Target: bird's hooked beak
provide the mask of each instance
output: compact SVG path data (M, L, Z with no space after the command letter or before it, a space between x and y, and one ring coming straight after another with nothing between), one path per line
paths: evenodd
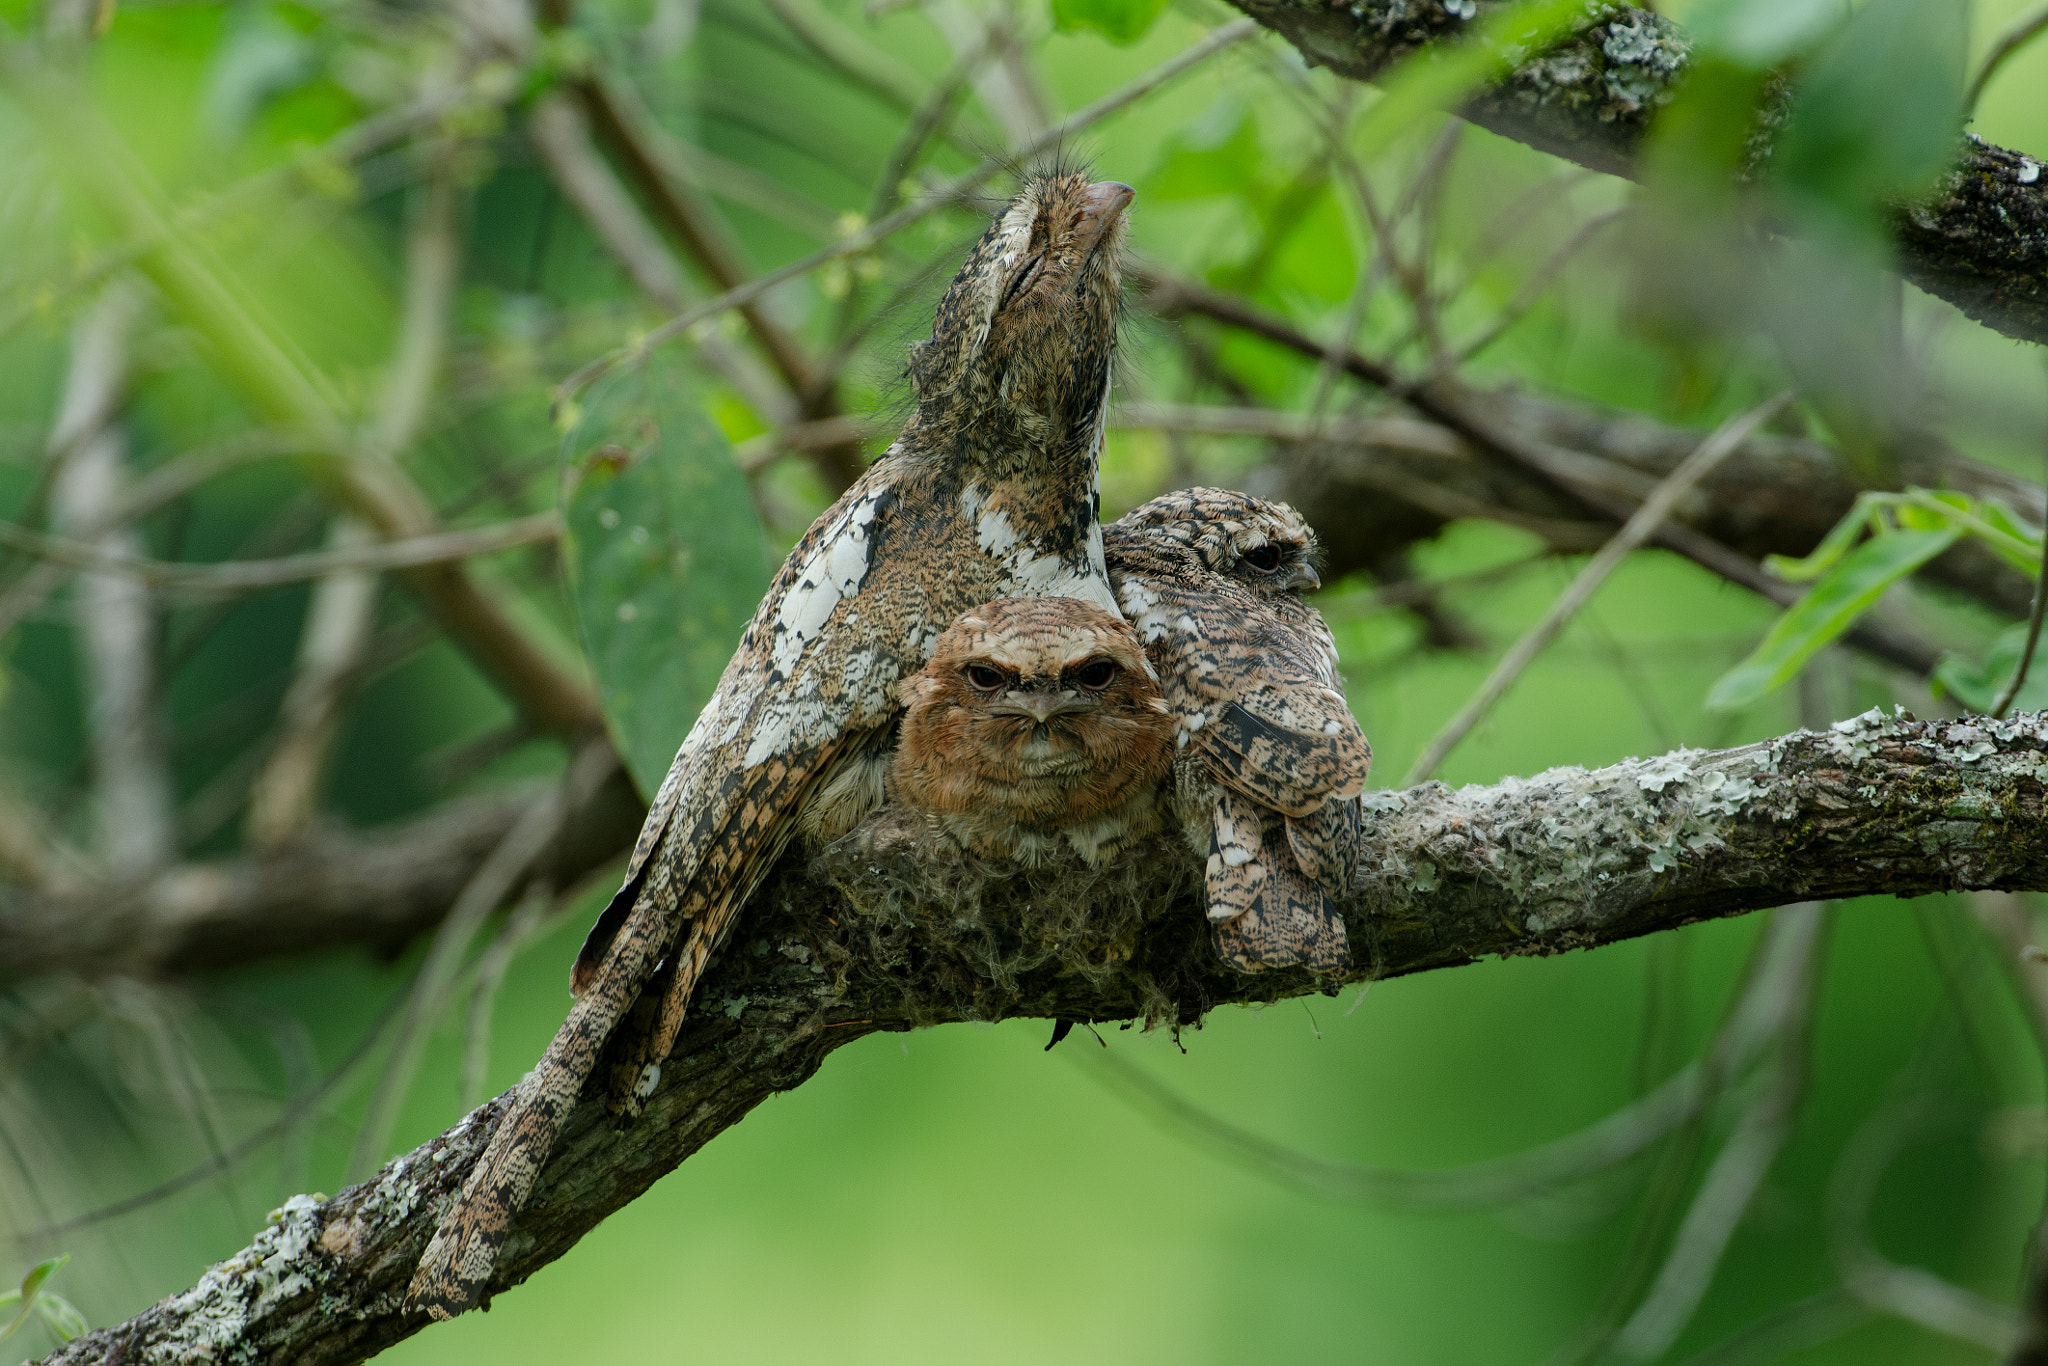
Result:
M1030 692L1016 691L1008 693L990 706L990 714L1024 716L1043 726L1054 716L1082 712L1092 709L1092 703L1071 691L1049 692L1036 691Z
M1134 197L1135 191L1129 185L1113 181L1091 183L1081 194L1082 206L1075 228L1075 241L1083 255L1092 252L1103 236L1118 219Z
M1322 586L1320 578L1315 569L1305 561L1291 567L1285 586L1289 591L1300 592L1315 592Z

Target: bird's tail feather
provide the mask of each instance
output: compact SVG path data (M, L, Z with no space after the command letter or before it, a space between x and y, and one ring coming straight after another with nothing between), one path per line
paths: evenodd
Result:
M597 1064L605 1040L634 1001L665 946L666 917L652 906L638 907L616 939L600 970L576 1003L537 1066L525 1078L454 1203L443 1218L420 1261L407 1293L406 1307L444 1320L473 1308L486 1292L499 1252L585 1082Z

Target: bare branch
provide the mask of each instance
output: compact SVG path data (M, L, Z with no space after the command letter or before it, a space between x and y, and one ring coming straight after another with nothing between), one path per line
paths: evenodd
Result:
M1170 59L1099 99L1000 158L991 158L952 178L919 202L910 204L816 252L761 275L663 323L633 343L590 362L563 381L556 390L559 398L573 397L616 366L632 362L700 322L758 299L775 287L830 263L865 253L900 230L964 199L996 174L1051 149L1086 128L1141 99L1217 53L1249 37L1257 28L1247 20L1223 25Z
M1679 753L1595 771L1564 769L1491 787L1373 794L1376 817L1363 837L1356 899L1346 908L1361 979L1463 965L1489 953L1549 954L1796 899L1973 887L2048 886L2048 716L1963 725L1872 715L1732 751ZM1271 1000L1315 988L1299 971L1245 977L1220 964L1207 942L1192 854L1164 841L1105 873L1051 867L979 884L975 909L988 927L1029 927L1055 913L1082 941L991 967L991 938L960 926L963 888L955 869L934 870L916 854L868 850L788 862L750 908L747 936L780 951L727 954L712 971L642 1123L621 1134L594 1096L573 1111L492 1284L499 1292L519 1283L765 1098L807 1080L829 1051L866 1033L958 1020L1017 1017L1191 1019L1221 1003ZM357 1361L425 1326L398 1306L414 1261L502 1112L503 1097L334 1199L293 1198L249 1248L211 1270L196 1287L53 1354L52 1364L171 1357L205 1333L216 1354L325 1363ZM895 902L890 893L923 886L933 893Z
M713 203L695 188L676 145L626 85L594 73L574 87L590 119L656 214L703 273L721 290L733 291L743 286L750 275L740 244ZM794 395L800 417L819 421L841 415L836 375L820 370L797 340L751 298L734 305L770 363ZM815 451L819 473L835 491L850 485L865 467L864 455L856 442Z
M162 194L120 138L64 72L44 68L12 41L0 40L0 81L29 113L54 150L78 169L81 188L124 234L152 243L136 260L175 314L211 343L224 376L240 387L255 409L274 424L311 433L313 450L328 453L353 450L337 398L295 345L249 308L218 262L172 233ZM579 736L600 723L593 691L541 648L459 564L439 559L403 569L402 578L458 646L541 729L557 736ZM388 536L419 536L433 529L434 513L426 496L393 461L375 458L335 458L328 454L302 462L306 473L336 502Z
M174 790L159 717L156 675L157 610L145 586L128 577L94 572L81 577L73 597L75 636L81 659L93 764L97 852L115 877L135 877L162 865L177 854ZM141 313L142 297L131 285L116 282L78 324L65 389L50 444L52 464L51 503L57 525L89 535L88 553L117 559L135 554L141 542L132 528L110 520L111 511L121 500L127 453L126 433L115 414L128 388L127 335Z
M1382 363L1353 351L1344 356L1343 367L1353 377L1388 392L1415 411L1438 422L1525 479L1551 507L1623 523L1656 486L1656 478L1629 463L1588 453L1589 442L1558 437L1572 430L1567 408L1472 389L1449 377L1412 385ZM1285 321L1248 304L1142 265L1133 273L1162 317L1200 315L1260 337L1312 359L1324 355L1324 347ZM1783 606L1795 600L1800 590L1767 574L1755 560L1678 519L1664 523L1656 542ZM1872 613L1850 630L1849 641L1874 656L1924 676L1938 663L1939 651L1930 643ZM1290 501L1316 508L1358 506L1326 481L1316 494L1286 491ZM1825 457L1839 488L1857 489L1832 453ZM1555 430L1545 422L1504 420L1517 410L1559 418ZM1325 540L1340 543L1348 530L1323 517ZM1960 476L1949 486L1967 486L1975 472L1956 460ZM1694 436L1669 457L1674 465L1698 439ZM1512 505L1514 498L1479 499L1476 505ZM1816 530L1805 545L1815 544L1831 522ZM1441 521L1409 535L1432 534ZM1982 477L1996 484L2000 476L1984 470ZM1995 570L1982 576L1996 584ZM1840 504L1845 512L1853 491Z
M530 867L554 844L570 812L581 805L617 764L608 742L586 743L560 781L533 799L463 888L437 930L408 998L391 1054L358 1134L349 1162L349 1177L359 1179L382 1161L398 1111L416 1071L432 1026L441 1016L453 992L470 944L487 916L504 903L523 882Z
M1879 1181L1892 1161L1908 1144L1922 1137L1939 1115L1939 1101L1926 1093L1898 1097L1870 1116L1852 1137L1830 1183L1826 1213L1832 1251L1845 1288L1868 1308L1910 1321L1928 1330L2003 1355L2020 1345L2020 1323L2013 1311L1915 1266L1900 1265L1884 1257L1871 1243L1866 1226Z
M1507 691L1524 670L1628 556L1650 539L1683 498L1752 432L1793 398L1789 389L1725 423L1657 487L1606 545L1585 565L1541 619L1518 639L1472 696L1425 747L1402 782L1406 787L1432 777L1447 755Z
M1592 23L1545 52L1524 55L1504 77L1473 94L1456 112L1484 128L1595 170L1627 177L1656 111L1674 96L1693 61L1693 45L1681 26L1648 9L1612 2L1589 7ZM1910 282L2008 337L2048 342L2048 177L2041 176L2041 161L1969 136L1959 140L1955 168L1937 191L1920 202L1895 207L1891 215L1901 273ZM1455 40L1498 7L1460 5L1434 0L1362 0L1345 6L1311 0L1233 0L1234 5L1294 44L1307 62L1355 80L1375 82L1406 57L1444 40Z
M286 846L225 861L174 865L137 886L93 883L68 896L0 888L0 982L51 974L154 976L215 968L343 946L396 947L434 928L532 801L531 789L443 803L426 814L386 829L352 837L315 826ZM572 812L562 836L531 871L563 888L574 887L628 850L644 813L644 804L621 771Z
M528 124L529 135L561 194L576 207L641 292L663 310L673 313L691 307L699 298L684 277L672 254L601 158L590 139L587 119L574 99L554 91L536 103ZM753 357L737 350L712 328L692 337L703 359L763 418L779 426L798 421L798 403L780 388Z
M325 575L316 583L302 627L292 680L281 707L278 733L249 788L245 837L254 847L275 847L302 830L314 816L327 753L340 724L346 686L354 676L374 622L379 587L374 574L358 569ZM370 530L355 518L337 516L329 532L328 553L360 553L372 545Z
M990 4L979 14L958 0L927 0L924 13L950 45L957 59L966 59L970 53L984 52L994 60L972 67L972 80L982 107L992 116L1006 141L1014 148L1028 143L1050 121L1050 112L1031 74L1019 57L1013 10L1007 3Z
M1783 1024L1782 1052L1765 1085L1743 1114L1704 1178L1650 1290L1615 1336L1614 1347L1623 1356L1645 1361L1663 1357L1690 1321L1705 1296L1738 1225L1750 1207L1794 1126L1810 1069L1810 1027L1815 991L1814 977L1819 958L1817 948L1828 909L1823 906L1810 904L1781 909L1775 917L1790 939L1804 949L1793 975L1795 1004Z
M324 550L274 559L201 564L161 561L122 551L105 550L92 543L38 533L0 522L0 544L89 572L155 587L212 594L244 592L308 581L339 573L449 565L471 557L552 541L561 534L559 514L544 512L481 528L436 532L406 539Z
M370 638L379 593L374 575L352 570L324 576L315 585L302 627L293 679L284 699L277 734L249 788L245 836L257 847L275 846L298 832L313 818L327 753L338 727L347 688ZM460 273L457 185L445 153L420 193L408 242L404 301L397 346L386 376L384 401L371 435L379 456L395 459L414 443L436 386L446 348L449 315ZM330 551L362 550L374 539L369 526L346 515L337 518L328 532Z
M1985 55L1966 91L1962 107L1967 111L1974 111L1984 91L2001 66L2032 40L2048 29L2048 3L2041 3L2014 19L1999 35Z

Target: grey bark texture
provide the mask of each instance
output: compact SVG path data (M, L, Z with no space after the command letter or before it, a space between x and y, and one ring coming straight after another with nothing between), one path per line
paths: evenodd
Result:
M1587 5L1589 22L1573 39L1519 63L1505 78L1481 89L1458 112L1481 127L1598 171L1626 177L1656 110L1671 99L1692 61L1692 43L1682 27L1646 9L1594 0ZM1960 136L1955 167L1931 195L1892 214L1900 273L1913 284L2006 336L2048 342L2048 187L2040 159ZM1502 6L1498 0L1234 0L1235 6L1294 45L1308 62L1356 80L1373 82L1406 57L1442 40L1459 38L1474 20Z
M1361 980L1455 966L1494 954L1543 955L1790 902L1878 893L1905 895L1969 888L2048 890L2048 716L1929 723L1877 714L1726 751L1685 751L1590 771L1571 767L1484 787L1375 793L1347 918ZM881 851L855 840L814 859L791 858L758 898L700 992L700 1001L641 1123L618 1132L595 1097L575 1110L499 1266L494 1290L514 1287L768 1096L803 1083L834 1048L874 1031L1023 1016L1191 1025L1212 1007L1333 989L1298 972L1245 976L1223 966L1209 944L1192 858L1174 844L1145 849L1113 868L1049 867L1021 875ZM426 1326L398 1308L412 1266L506 1102L503 1096L337 1197L294 1196L248 1247L211 1269L196 1286L46 1357L48 1363L356 1362Z

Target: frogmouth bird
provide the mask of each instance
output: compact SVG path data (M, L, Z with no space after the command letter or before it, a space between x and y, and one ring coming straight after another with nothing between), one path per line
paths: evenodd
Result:
M1119 258L1131 188L1061 172L1030 179L987 227L941 300L930 338L913 346L908 368L917 406L895 442L809 529L783 565L655 796L620 889L594 926L571 975L577 1001L544 1056L522 1082L415 1271L406 1305L442 1319L465 1311L486 1292L500 1248L615 1025L644 996L647 1028L630 1031L613 1081L616 1105L629 1114L652 1092L693 990L738 911L785 847L805 806L889 732L900 709L898 682L920 670L944 629L971 606L1006 597L1062 596L1117 611L1104 568L1096 480L1121 298Z
M1121 619L1092 604L1068 598L999 600L968 611L939 638L930 661L898 690L906 709L889 783L896 798L932 821L972 854L1036 862L1063 840L1089 864L1099 864L1161 826L1161 786L1173 763L1175 725L1140 641Z
M1348 889L1371 750L1342 696L1335 645L1325 622L1300 594L1317 586L1314 533L1292 507L1225 490L1198 488L1157 497L1105 528L1107 564L1124 616L1144 642L1178 726L1173 805L1189 843L1206 858L1205 887L1208 913L1222 957L1246 972L1302 964L1321 974L1340 972L1351 962L1344 922L1328 896Z

